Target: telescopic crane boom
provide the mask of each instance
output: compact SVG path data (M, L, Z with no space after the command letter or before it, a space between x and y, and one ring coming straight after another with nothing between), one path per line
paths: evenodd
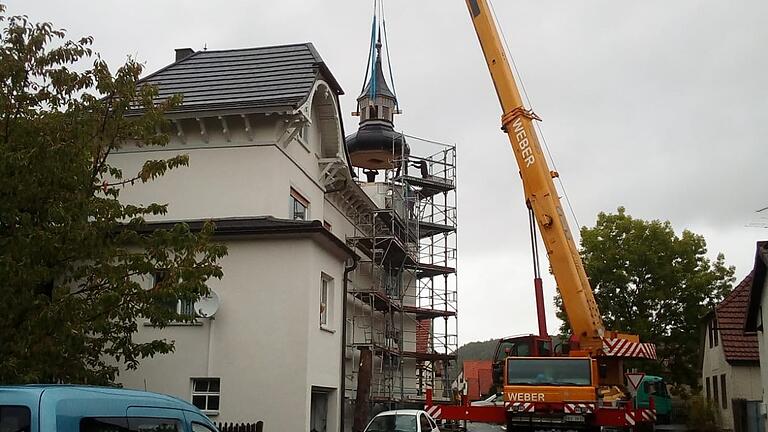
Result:
M634 406L623 387L622 358L656 358L654 345L639 343L639 337L605 330L602 319L553 181L558 174L549 169L532 122L539 117L525 107L511 69L487 0L465 0L502 108L502 129L507 133L520 171L527 203L532 211L541 234L573 335L568 352L554 353L551 339L547 334L500 338L493 364L494 383L504 394L504 406L470 406L465 399L460 406L433 405L432 391L427 389L425 410L444 419L482 421L506 423L508 430L531 430L534 426L550 429L599 430L603 428L625 431L634 430L637 425L653 423L656 413L652 403L649 408Z
M553 180L558 174L550 170L541 148L533 123L538 117L530 110L525 108L495 23L486 0L466 0L503 112L502 129L507 133L519 167L526 199L535 216L573 334L579 339L580 349L595 353L602 348L602 339L605 335L604 325L578 251L569 227Z

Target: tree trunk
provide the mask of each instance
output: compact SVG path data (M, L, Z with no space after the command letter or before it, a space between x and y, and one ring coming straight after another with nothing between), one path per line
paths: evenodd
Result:
M360 348L360 364L357 382L357 394L354 411L353 432L362 432L366 426L369 412L369 400L372 375L372 352L367 346Z

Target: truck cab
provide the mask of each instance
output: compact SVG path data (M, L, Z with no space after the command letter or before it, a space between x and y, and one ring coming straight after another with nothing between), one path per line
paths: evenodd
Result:
M498 341L493 359L492 369L493 381L498 393L502 392L504 384L503 380L504 372L504 367L507 357L549 357L553 355L552 339L549 337L544 337L531 334L527 335L521 335L502 338Z
M671 398L665 382L662 377L647 375L643 377L637 390L636 403L639 408L650 408L651 404L650 401L652 398L657 417L658 424L669 424L671 412L672 409Z
M507 422L508 430L520 427L538 426L551 428L564 427L571 429L587 429L592 422L597 405L598 374L596 361L588 357L508 357L505 362L504 379L504 398L509 407L507 414Z

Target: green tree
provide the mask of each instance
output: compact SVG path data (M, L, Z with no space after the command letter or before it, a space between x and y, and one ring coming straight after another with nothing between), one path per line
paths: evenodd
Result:
M734 280L734 267L727 267L722 253L713 262L706 257L707 250L705 238L685 229L678 237L669 222L638 220L627 214L622 206L614 214L599 213L595 227L581 229L581 256L607 329L638 334L642 340L656 343L659 362L643 362L642 366L647 372L661 374L675 383L697 386L701 318L730 291ZM559 296L556 300L559 317L567 323ZM561 330L568 333L567 324Z
M120 189L128 184L147 182L189 162L187 156L147 161L139 172L126 175L109 161L110 154L129 142L142 146L163 146L169 139L157 131L166 126L162 113L181 102L179 97L157 103L157 90L137 83L143 67L131 58L112 75L105 62L92 54L90 37L71 42L49 23L33 24L25 17L6 17L4 5L0 7L0 248L0 384L58 382L105 384L114 381L120 365L135 369L141 359L173 350L173 340L133 341L139 318L161 327L181 318L170 305L178 299L192 301L208 293L207 280L223 276L217 261L227 252L223 246L211 243L212 225L195 234L184 224L160 232L147 229L144 217L165 214L167 205L151 204L144 206L125 204L119 201ZM164 279L152 290L146 289L155 269L163 269Z

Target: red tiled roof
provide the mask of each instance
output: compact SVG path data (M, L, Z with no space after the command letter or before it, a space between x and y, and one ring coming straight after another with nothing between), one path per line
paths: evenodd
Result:
M745 333L743 329L747 312L753 276L751 272L747 277L737 285L715 309L717 323L724 352L727 361L759 361L759 351L756 333Z

